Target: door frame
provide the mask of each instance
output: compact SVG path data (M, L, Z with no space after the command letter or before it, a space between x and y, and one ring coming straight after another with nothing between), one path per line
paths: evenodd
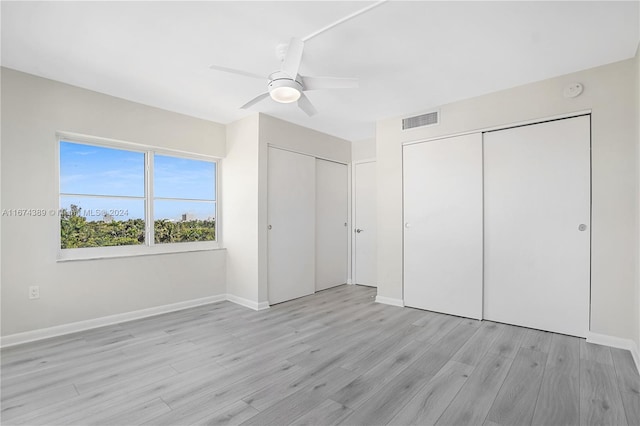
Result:
M351 272L347 282L349 284L357 284L356 269L356 252L357 248L356 243L355 229L356 207L356 166L361 164L370 163L375 163L377 158L368 158L366 159L352 161L351 166L351 171L350 175L351 179L351 210L349 227L350 231L350 260L351 258L350 267Z

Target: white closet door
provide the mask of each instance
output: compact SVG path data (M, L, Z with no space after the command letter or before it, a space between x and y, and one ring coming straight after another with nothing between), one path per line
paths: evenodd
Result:
M355 163L354 168L354 196L355 200L354 215L354 283L362 285L377 287L377 272L376 267L377 245L376 184L376 162L367 162L365 163Z
M484 311L486 319L577 336L585 337L589 327L590 272L590 117L584 116L486 133L484 137L485 181L484 205L485 225L485 284Z
M316 264L315 289L318 291L346 283L347 277L348 245L348 177L346 165L320 159L316 159Z
M269 147L268 168L268 215L270 229L268 235L268 283L269 303L274 304L314 293L315 289L315 169L315 158L309 156Z
M403 152L404 204L404 304L408 306L472 318L482 319L482 134L473 134L405 146Z

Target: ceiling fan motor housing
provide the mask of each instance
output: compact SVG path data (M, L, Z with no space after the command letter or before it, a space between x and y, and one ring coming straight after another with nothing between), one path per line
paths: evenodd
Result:
M297 101L300 98L303 88L301 84L293 79L288 77L283 76L269 80L268 91L271 97L275 100L282 103L289 103Z

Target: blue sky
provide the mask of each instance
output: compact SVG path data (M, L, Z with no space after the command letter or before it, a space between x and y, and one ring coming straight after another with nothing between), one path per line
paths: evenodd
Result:
M60 146L60 192L67 195L61 195L61 208L68 208L72 204L79 205L88 215L86 220L102 220L102 215L96 212L104 210L123 213L123 215L114 214L114 218L121 220L144 218L144 201L135 199L105 197L101 198L83 197L82 194L91 195L144 197L144 153L61 141ZM154 200L154 219L168 219L179 220L184 212L200 220L215 216L215 163L161 155L154 155L154 198L182 198L190 201L162 200Z

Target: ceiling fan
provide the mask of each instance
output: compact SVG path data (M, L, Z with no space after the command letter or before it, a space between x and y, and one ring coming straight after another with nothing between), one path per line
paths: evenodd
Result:
M309 116L313 116L317 111L304 92L312 90L346 88L358 88L358 80L354 78L316 77L298 75L304 48L304 41L297 38L292 38L289 44L278 46L277 51L282 59L281 69L272 73L268 77L267 92L261 94L243 105L241 109L247 109L266 98L271 97L275 102L286 103L297 102L298 106ZM261 79L266 78L257 74L215 65L211 65L210 69Z

